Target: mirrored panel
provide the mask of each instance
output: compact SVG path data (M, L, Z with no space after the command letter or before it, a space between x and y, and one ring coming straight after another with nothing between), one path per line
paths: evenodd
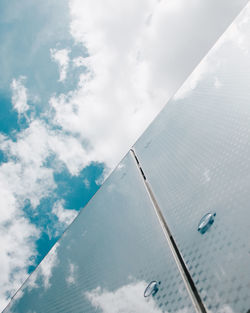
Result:
M4 312L32 313L75 312L89 313L93 312L114 313L131 312L152 313L175 312L183 313L194 312L190 298L176 265L150 201L134 159L129 153L123 160L61 238L19 291Z
M248 313L250 308L250 140L250 9L248 5L178 92L135 145L135 151L168 225L200 295L209 312L232 313Z

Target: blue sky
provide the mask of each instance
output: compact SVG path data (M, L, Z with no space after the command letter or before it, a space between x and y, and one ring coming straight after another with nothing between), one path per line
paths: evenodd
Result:
M49 107L49 100L51 96L66 93L76 88L80 72L78 68L71 70L64 82L58 81L59 72L57 64L51 56L51 48L55 51L62 49L70 50L69 57L85 56L86 52L83 47L76 44L69 32L69 10L67 1L46 1L37 3L32 1L15 2L1 1L0 6L1 17L0 26L0 38L2 43L0 49L0 66L2 74L0 78L0 131L4 140L13 145L20 142L20 134L30 129L31 124L35 121L49 126L51 130L60 133L59 127L50 124ZM2 170L5 165L16 164L20 165L21 169L14 168L13 179L10 173L6 173L13 188L5 185L7 197L14 197L14 204L2 203L2 210L13 210L13 214L7 214L6 218L2 221L10 241L15 240L15 234L11 235L8 224L13 218L17 220L14 229L19 228L24 218L26 225L31 225L30 232L20 239L18 245L12 252L13 259L9 258L11 248L6 247L1 253L6 255L4 261L17 263L10 266L3 264L4 268L9 271L5 281L0 283L1 289L5 292L1 296L1 302L13 293L18 286L42 259L59 237L69 223L97 190L101 184L97 182L102 176L105 165L101 162L90 162L85 168L81 167L76 175L72 175L64 164L59 164L54 152L45 155L38 167L26 164L33 161L28 158L24 163L19 153L14 153L2 146L0 157ZM19 177L19 183L22 184L22 180L29 179L29 175L22 174L28 167L34 172L40 168L54 168L50 177L54 189L40 194L32 205L28 193L24 191L17 195L11 179L15 180L15 176ZM18 99L12 99L16 89L17 98L22 98L22 87L25 95L20 106L27 104L27 109L15 109L14 104ZM30 249L24 254L14 253L15 249L22 249L25 244L30 244ZM44 178L34 176L35 188L43 188L39 180ZM57 211L51 211L57 202ZM16 258L21 258L23 263L17 262ZM16 88L13 87L13 81L17 81ZM36 141L39 143L39 136ZM56 171L55 166L59 167Z
M3 274L0 278L0 309L4 305L49 250L72 220L98 189L106 177L193 69L232 20L246 1L242 0L229 5L226 0L218 8L216 0L210 1L192 0L188 4L182 0L159 1L155 0L126 1L68 0L33 1L1 0L0 5L0 146L0 188L1 206L0 229L0 265Z

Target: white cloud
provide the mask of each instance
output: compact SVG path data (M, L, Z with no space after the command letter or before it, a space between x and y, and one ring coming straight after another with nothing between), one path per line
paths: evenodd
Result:
M41 121L36 120L31 122L28 128L22 131L17 135L17 139L13 141L5 136L0 135L0 148L8 157L8 162L0 164L0 190L1 204L0 227L0 241L1 251L0 266L2 270L2 275L0 275L0 305L2 309L9 298L23 282L26 278L29 265L33 264L34 257L37 253L35 243L39 236L39 230L24 217L22 210L28 200L35 211L42 198L48 197L53 193L56 186L53 176L54 168L58 169L55 163L65 162L64 164L74 173L86 164L80 156L82 149L77 149L77 153L71 156L66 150L70 147L74 150L74 144L78 147L80 146L79 142L75 142L73 138L61 135L50 129ZM59 226L64 228L78 213L74 210L65 210L58 202L54 209L54 213L58 216ZM45 285L49 287L50 263L53 265L55 257L48 257L49 264L42 265L41 269ZM53 164L53 168L48 168L46 161L50 155L58 155L64 150L66 155L64 158L56 158Z
M78 57L72 60L75 66L84 66L77 89L66 94L52 97L50 103L55 113L53 122L66 132L75 136L88 143L87 159L94 161L104 162L109 169L114 167L160 110L171 95L211 46L211 45L231 20L245 0L239 2L236 7L228 5L228 1L223 1L219 7L216 1L205 2L198 0L194 0L187 2L180 0L159 1L149 0L119 2L111 0L102 2L93 0L70 0L71 24L71 33L76 42L82 44L88 52L88 57ZM197 73L198 77L194 79L193 87L201 74Z
M48 140L49 149L55 153L59 160L60 160L66 165L69 172L73 175L78 175L81 170L89 164L91 160L84 147L82 143L78 140L72 136L70 136L60 133L51 132L51 136L50 134Z
M99 287L95 289L90 292L86 292L85 295L94 307L100 308L103 313L120 313L124 312L133 313L162 313L162 310L157 308L157 306L152 298L148 301L143 297L143 293L147 285L145 282L137 282L139 283L134 283L123 286L113 292L103 290Z
M250 3L248 3L244 9L230 26L219 42L217 44L217 50L222 49L222 48L226 43L230 43L236 46L241 49L241 50L244 54L248 54L249 50L249 43L248 36L249 32L250 14Z
M147 285L145 281L140 281L142 282L133 283L123 286L112 292L111 291L103 290L99 287L98 287L90 292L86 292L85 295L87 298L95 308L99 308L104 313L121 313L125 312L130 313L167 313L167 311L162 311L157 305L152 297L147 299L142 296ZM186 313L190 310L187 307L175 313Z
M0 165L0 190L1 206L0 229L0 240L1 252L0 265L1 269L0 282L0 305L2 309L5 306L7 301L24 281L27 276L28 267L34 263L34 257L37 253L35 243L39 236L40 231L25 218L22 210L27 200L29 200L34 209L39 203L41 198L47 196L55 187L52 170L42 166L43 160L47 153L43 147L42 132L35 133L35 129L29 129L20 134L16 142L10 140L1 135L0 143L0 147L9 157L9 161ZM41 135L41 140L40 145L36 135Z
M90 181L86 178L84 178L83 182L86 188L89 189L90 187Z
M121 4L111 0L97 5L94 0L88 1L70 0L71 17L71 32L76 42L82 43L89 53L89 57L79 57L73 60L76 66L84 65L85 69L80 77L78 87L68 93L50 98L50 104L54 112L53 123L61 128L67 135L62 137L58 136L51 139L51 146L57 147L58 158L65 163L72 175L77 175L82 168L88 165L91 161L104 162L107 167L107 174L115 166L163 106L173 91L183 79L190 69L190 65L198 61L205 46L221 33L217 30L211 28L209 15L219 14L219 10L225 5L228 11L224 13L217 25L219 30L230 21L229 17L235 9L229 8L227 1L217 8L217 3L213 2L206 4L198 0L193 0L187 4L183 0L171 1L161 1L149 0L135 3L128 1ZM174 99L179 99L188 96L204 78L215 73L222 64L216 53L224 41L234 38L245 52L247 50L244 44L246 35L242 35L242 29L248 20L246 16L243 22L233 24L222 39L216 43L208 55L193 72L191 76L179 90ZM214 87L220 88L222 83L219 77L214 77ZM203 24L204 34L200 33L200 24ZM190 44L195 36L197 42ZM208 38L203 35L207 32ZM184 21L180 25L179 20ZM177 40L175 36L182 38ZM202 50L198 43L202 44ZM125 20L130 22L124 24Z
M0 165L0 180L5 187L22 206L26 200L29 200L34 209L40 202L40 199L49 195L55 187L53 176L53 170L43 165L49 155L46 142L47 132L40 122L36 121L36 122L31 123L30 127L19 133L16 142L6 138L0 142L0 147L9 157L9 161Z
M12 100L13 108L19 113L17 114L21 114L27 111L29 108L27 101L27 90L24 84L26 77L22 76L21 76L17 79L13 79L11 84L12 94Z
M58 200L60 201L55 202L52 210L52 213L56 215L58 219L61 224L64 224L64 227L70 224L74 219L77 215L79 213L75 210L72 210L64 209L64 201L62 200Z
M72 263L70 263L69 266L69 272L67 277L66 275L66 282L70 285L75 284L76 282L77 275L76 271L77 273L77 267L78 269L77 265L76 265Z
M56 161L64 163L67 168L72 175L77 175L81 169L89 165L91 159L86 151L83 143L78 139L59 130L54 130L44 122L38 119L30 122L29 127L19 133L15 142L3 136L0 137L0 148L8 155L10 160L15 158L15 162L8 162L6 166L12 166L16 168L14 172L22 170L26 172L30 170L27 174L31 175L30 184L32 188L36 176L45 175L44 179L39 179L39 183L48 184L48 188L53 189L53 187L49 181L51 175L52 179L53 170L48 168L46 164L46 161L48 157L54 154L57 158L53 166L57 166ZM18 189L23 188L21 185Z
M43 165L49 154L47 142L47 132L45 127L38 121L33 121L28 128L18 134L16 141L13 141L2 135L0 139L0 147L9 158L8 162L2 163L0 167L0 194L1 200L0 235L1 254L0 263L2 271L0 278L0 300L1 306L5 305L7 300L23 282L27 276L27 272L29 265L33 264L34 257L37 253L35 243L39 236L39 230L26 219L22 210L28 199L34 209L39 205L41 199L50 195L55 187L53 176L53 170Z
M38 282L39 279L42 279L43 288L46 290L51 287L50 279L51 279L53 274L53 270L59 263L59 262L57 254L60 244L61 243L57 242L56 243L38 266L34 272L31 275L24 286L23 292L26 288L29 291L36 288L40 288L41 286Z
M35 240L39 238L39 232L34 225L30 224L28 220L22 216L16 202L6 204L6 199L1 196L2 204L5 210L10 209L10 215L8 219L7 214L9 213L2 211L5 216L5 222L1 221L0 224L0 241L1 251L0 266L1 270L0 283L0 311L6 306L9 299L25 280L27 276L27 270L29 266L33 264L32 256L36 254Z
M230 49L239 48L244 55L248 55L250 48L248 37L249 37L250 15L250 4L248 4L223 35L210 50L206 56L199 64L194 70L178 91L174 96L174 100L182 99L187 97L192 94L192 91L196 89L199 84L209 76L213 76L214 86L217 90L222 87L223 83L220 79L216 74L225 61L227 57L227 52Z
M69 65L69 56L70 50L68 49L63 49L59 50L55 49L50 49L51 58L58 64L59 70L59 81L62 82L66 79L68 67Z
M87 66L86 65L86 61L87 59L83 57L79 56L81 57L77 57L72 60L74 68L75 67Z
M201 82L208 75L215 72L218 67L220 64L217 59L216 63L214 63L214 60L211 60L210 55L209 56L202 60L202 61L196 69L195 67L195 69L190 76L185 82L174 96L173 98L174 100L183 99L189 96L192 92L192 91L196 89L200 81Z
M41 276L43 280L43 284L45 289L47 289L51 286L50 284L50 280L52 276L53 269L58 265L57 250L59 246L59 243L57 242L43 260L40 264L38 269L38 276Z

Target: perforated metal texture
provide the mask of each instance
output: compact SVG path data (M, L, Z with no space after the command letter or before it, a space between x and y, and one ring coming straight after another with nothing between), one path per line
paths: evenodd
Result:
M250 46L250 10L246 9L221 41L187 82L185 86L167 106L135 145L135 150L154 193L203 301L210 312L227 312L246 313L250 308L250 148L250 60L249 56ZM197 230L200 219L208 212L217 213L214 223L204 235L200 234Z
M58 246L50 252L15 297L11 304L4 312L37 312L49 313L56 312L92 312L136 312L148 313L173 312L194 312L192 304L160 226L147 193L143 185L143 181L133 159L129 153L74 222L61 239ZM147 284L152 280L161 281L159 290L153 298L145 299L143 294Z

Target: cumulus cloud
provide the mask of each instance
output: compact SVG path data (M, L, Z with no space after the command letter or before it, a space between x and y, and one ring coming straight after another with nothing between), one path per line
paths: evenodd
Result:
M27 102L27 90L24 84L26 77L22 76L21 76L17 79L13 79L11 84L12 94L12 100L13 108L19 113L17 114L22 114L28 110L29 108L29 106Z
M85 292L85 296L95 308L99 308L103 313L121 313L125 312L132 313L167 313L167 311L163 311L158 307L156 303L152 297L147 299L142 296L145 289L147 285L145 281L140 281L140 282L128 284L123 286L112 292L103 289L99 287L89 292ZM177 313L186 313L189 311L187 307L183 309L178 311Z
M32 256L36 254L35 240L39 238L39 232L34 225L30 224L28 220L20 214L17 208L18 206L15 202L6 204L6 199L2 197L2 191L1 194L1 204L5 206L5 210L10 209L11 213L15 213L11 218L7 217L7 213L3 211L5 222L1 221L0 224L0 240L1 252L0 265L1 269L0 290L0 305L2 310L6 304L7 306L7 301L21 285L27 277L27 270L28 266L33 265L33 261Z
M18 134L16 140L12 140L4 135L0 135L0 148L9 159L0 165L0 192L1 202L0 231L1 253L0 264L3 271L0 277L0 302L2 307L5 306L7 300L23 282L27 276L27 268L34 263L34 257L37 253L35 243L39 236L39 230L27 220L23 212L23 208L28 202L35 211L42 198L46 198L52 195L56 187L53 175L57 167L55 163L61 163L73 173L71 174L76 174L79 169L87 164L80 148L80 143L73 138L61 135L52 130L43 122L39 120L35 120L30 122L29 126ZM63 208L61 201L55 204L52 214L56 214L60 228L65 228L78 213L74 210L67 210ZM56 156L52 167L48 167L46 160L52 155ZM43 277L49 277L49 267L41 266ZM71 156L69 146L74 150L74 144L76 145L77 153ZM44 283L47 287L49 283L49 278L45 278ZM64 157L60 158L61 151L65 151Z
M99 287L98 287L90 292L86 292L85 295L94 307L99 308L104 313L120 313L124 312L135 313L141 312L148 313L162 313L161 309L157 308L157 306L152 298L148 301L142 296L145 289L147 285L145 282L137 282L139 283L134 283L123 286L113 292L103 290Z
M34 209L40 203L40 199L49 195L55 187L53 176L53 170L44 166L44 163L49 154L46 143L47 136L46 129L37 121L30 125L30 127L19 133L15 141L5 138L0 143L1 150L4 151L9 158L9 162L3 163L0 167L0 180L17 200L22 206L26 200L29 200Z
M27 276L27 268L34 263L32 256L36 255L36 249L35 242L39 237L39 230L26 219L22 212L22 206L12 189L14 187L15 181L11 182L12 176L11 178L12 173L4 170L2 165L0 168L0 192L1 204L0 227L0 241L1 251L0 266L1 270L0 289L0 305L2 309L7 303L8 298L16 291L19 286L23 283Z
M75 210L69 210L64 208L64 201L62 200L58 200L60 201L55 202L52 211L52 213L56 215L60 223L65 227L71 223L77 215L79 213Z
M113 168L153 119L176 89L208 50L241 7L246 1L241 1L235 6L228 5L228 1L223 1L219 7L216 0L207 2L196 0L187 2L180 0L159 1L153 0L120 2L109 0L103 2L90 0L85 1L75 0L70 0L71 24L71 33L76 43L81 44L88 53L73 60L74 66L84 66L76 89L68 93L52 97L50 103L55 113L53 122L67 132L87 142L89 146L87 153L92 161L104 162L108 168Z
M73 175L77 175L81 169L89 165L91 159L87 153L83 142L72 136L58 130L53 129L50 125L41 120L37 119L30 122L29 126L17 135L17 140L12 140L4 136L0 136L0 147L13 162L8 162L6 166L10 167L12 166L17 168L12 172L16 173L19 167L25 171L29 169L31 170L30 189L34 185L34 181L40 172L44 173L45 177L45 171L47 174L47 178L39 179L39 183L44 182L44 185L48 184L48 188L53 189L52 185L49 181L49 176L53 174L53 170L48 168L46 161L51 155L55 155L58 161L64 164L68 170ZM23 189L22 185L17 189ZM56 166L56 160L55 162L55 168Z
M90 164L91 158L88 154L84 145L81 141L74 137L60 132L51 131L48 135L48 147L52 152L56 154L57 158L65 164L69 172L73 175L78 175L81 170L85 167Z
M69 65L69 56L70 50L68 49L63 49L59 50L55 49L50 49L51 58L58 64L59 70L59 81L62 82L66 79L68 67Z
M6 305L7 300L26 279L28 267L34 264L34 256L37 254L35 242L39 237L40 232L24 215L23 208L27 200L29 200L34 209L39 203L41 198L47 196L55 187L52 170L42 166L43 154L47 155L43 148L43 142L39 147L37 137L34 141L36 134L27 129L19 136L18 140L14 142L2 135L0 139L0 147L9 157L9 161L0 165L0 188L1 206L0 229L0 235L1 253L0 264L2 271L0 278L0 301L2 308Z

